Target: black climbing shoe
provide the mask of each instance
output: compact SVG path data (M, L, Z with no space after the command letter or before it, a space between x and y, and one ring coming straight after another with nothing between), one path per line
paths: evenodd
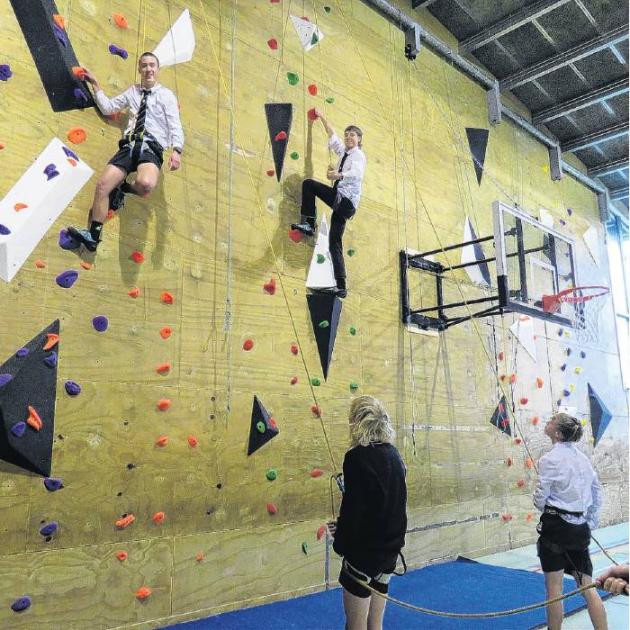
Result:
M120 210L124 206L125 200L125 194L123 191L121 185L112 191L109 196L109 209L116 211Z
M72 226L67 227L67 233L73 238L78 241L82 244L91 252L95 252L97 248L99 241L95 241L90 233L89 229L79 229Z
M314 236L315 232L315 228L311 225L307 223L303 223L299 224L291 224L291 228L298 231L307 236Z

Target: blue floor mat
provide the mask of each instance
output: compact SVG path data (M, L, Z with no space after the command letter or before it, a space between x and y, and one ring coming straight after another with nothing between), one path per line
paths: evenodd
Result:
M470 612L474 613L512 609L545 600L544 576L538 573L482 564L461 558L456 561L428 566L392 580L390 595L403 601L427 608L452 612ZM340 630L345 626L340 589L328 591L247 609L243 609L195 621L168 627L184 630L259 630L265 629ZM383 628L391 630L415 628L449 630L476 630L481 629L504 630L517 630L537 627L545 623L545 608L508 617L485 619L453 619L422 614L388 603ZM582 596L574 596L564 601L565 613L573 612L586 606ZM573 581L565 580L565 593L576 588Z

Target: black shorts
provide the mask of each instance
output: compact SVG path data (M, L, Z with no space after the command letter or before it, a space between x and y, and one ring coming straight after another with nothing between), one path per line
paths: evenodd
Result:
M558 515L543 513L538 527L540 537L537 543L537 550L543 572L551 572L563 570L565 574L572 575L578 573L589 576L593 576L593 568L588 548L590 543L590 528L586 523L579 525L568 523Z
M162 149L158 142L147 140L130 143L124 138L119 143L119 151L110 159L108 163L118 167L127 173L131 173L136 171L139 164L146 163L151 163L156 165L158 169L161 169L163 162Z
M373 593L359 584L353 577L366 584L383 594L387 594L389 589L389 584L393 572L387 573L384 572L371 576L352 565L344 558L342 564L342 566L339 577L339 582L343 588L353 595L360 598L369 598Z

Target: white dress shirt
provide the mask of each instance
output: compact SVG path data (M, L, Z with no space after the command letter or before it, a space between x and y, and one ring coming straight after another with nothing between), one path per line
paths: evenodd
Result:
M580 524L587 522L592 530L598 526L602 503L602 488L596 473L587 457L576 446L574 442L557 442L539 461L539 476L537 486L533 496L534 505L542 511L546 505L552 506L573 512L584 512L584 517L559 514L562 519L573 524Z
M348 154L343 166L343 179L339 181L337 189L338 194L349 199L352 203L355 209L358 208L361 195L362 181L364 176L366 163L366 156L358 146L346 151L345 145L337 135L333 134L329 139L328 144L329 149L333 150L340 158L336 169L338 169L344 154Z
M157 83L150 91L147 101L147 108L145 122L145 130L165 149L170 146L181 151L184 144L184 135L180 119L177 99L171 90ZM125 131L125 135L133 131L141 101L143 88L139 85L134 85L121 94L109 99L102 90L98 90L95 95L95 100L99 108L104 115L110 115L125 109L129 109L129 122Z

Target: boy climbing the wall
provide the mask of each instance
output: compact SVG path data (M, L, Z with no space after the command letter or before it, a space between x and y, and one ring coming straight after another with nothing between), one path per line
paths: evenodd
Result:
M363 134L360 128L354 125L348 126L344 132L344 141L340 139L319 110L315 110L315 114L321 121L329 137L328 146L339 158L336 167L328 166L327 179L332 182L332 187L312 179L304 180L302 187L301 223L292 224L292 228L308 236L313 236L316 228L316 196L333 209L329 234L329 246L337 287L331 291L341 299L347 296L346 277L342 240L346 222L353 217L359 204L366 163L366 157L361 148Z
M93 202L89 215L89 229L80 229L72 226L68 227L68 233L92 252L96 251L101 235L103 225L109 209L118 210L124 205L125 194L130 193L145 197L149 195L157 185L163 161L163 151L169 147L174 147L169 159L169 168L172 172L180 167L184 141L177 100L172 91L158 83L159 60L153 53L145 52L140 57L138 66L141 82L128 88L125 92L111 99L107 97L90 71L85 70L83 78L93 86L95 101L103 115L111 115L125 109L129 109L129 122L119 145L119 150L111 159L101 175L96 185ZM125 182L127 174L138 171L134 183Z

